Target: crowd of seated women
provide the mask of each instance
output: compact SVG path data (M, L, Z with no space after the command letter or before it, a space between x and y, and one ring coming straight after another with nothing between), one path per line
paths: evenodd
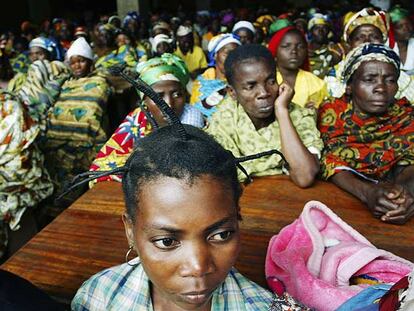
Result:
M83 284L72 302L73 310L309 310L286 292L282 295L274 294L245 278L233 268L240 248L240 183L253 177L285 174L300 188L312 187L316 179L328 180L358 198L380 222L398 224L408 223L414 214L414 53L413 24L409 10L396 6L386 11L371 7L336 18L333 13L312 8L305 15L291 12L277 16L262 13L255 21L245 14L198 12L195 23L183 17L153 16L150 38L146 32L149 26L133 11L122 20L117 16L105 17L91 29L78 26L72 35L67 21L58 19L41 32L29 23L23 23L20 38L5 34L0 39L0 256L6 258L35 233L42 216L54 217L87 189L78 188L57 201L56 197L80 178L76 175L89 170L97 178L90 183L110 181L122 182L126 205L123 220L128 243L127 263L102 271ZM130 77L149 86L151 91L136 90L134 107L127 105L119 125L111 127L115 113L109 104L112 95L120 90L119 77L114 77L114 65ZM240 166L237 159L251 155L251 159ZM21 237L16 246L10 237L18 233ZM128 255L135 252L139 256L129 262Z

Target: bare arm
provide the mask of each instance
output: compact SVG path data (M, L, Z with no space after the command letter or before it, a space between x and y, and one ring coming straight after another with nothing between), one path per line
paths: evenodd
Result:
M282 83L279 88L279 95L275 102L275 114L280 126L280 130L282 151L286 158L289 164L289 171L291 180L300 187L305 188L312 185L319 170L319 162L316 155L314 155L305 147L298 134L289 116L288 106L293 96L293 90L286 83Z

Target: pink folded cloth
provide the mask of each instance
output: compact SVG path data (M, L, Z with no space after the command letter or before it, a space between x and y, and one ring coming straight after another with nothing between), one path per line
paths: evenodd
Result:
M306 305L321 311L330 311L336 309L347 300L366 288L368 283L394 283L409 273L414 267L413 263L384 250L379 249L374 246L364 237L342 220L325 205L317 201L310 201L305 206L299 218L281 230L279 234L272 237L270 241L266 257L265 272L268 284L272 290L279 294L287 292ZM364 279L366 284L350 285L351 276L355 279Z

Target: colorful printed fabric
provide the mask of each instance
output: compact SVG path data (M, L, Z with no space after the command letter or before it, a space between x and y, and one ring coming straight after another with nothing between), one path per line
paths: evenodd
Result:
M43 156L33 143L39 133L39 127L29 116L24 109L18 98L6 92L1 92L0 95L0 210L0 258L4 253L7 243L7 225L13 230L19 229L19 221L25 210L35 206L41 201L52 194L53 187L48 174L44 168L43 161Z
M30 117L39 124L41 138L45 135L47 119L49 110L53 105L59 95L63 83L70 75L70 70L65 64L59 61L54 61L50 62L46 60L36 60L30 67L27 75L27 79L18 92L18 96L22 101L28 110Z
M13 93L17 93L25 83L27 79L27 73L19 72L21 73L16 73L12 79L9 82L7 86L7 91Z
M189 71L190 72L207 67L207 62L206 57L203 50L198 46L194 45L193 50L184 55L178 46L174 54L180 57L185 63Z
M333 56L336 54L326 44L320 48L316 50L308 50L308 54L310 66L310 72L322 79L327 75L333 65Z
M98 152L107 139L103 126L103 122L107 99L110 93L110 88L104 77L98 74L94 74L86 77L77 79L73 78L66 81L62 86L59 97L53 107L49 112L46 136L46 140L42 146L46 159L46 164L58 191L62 189L66 182L70 182L74 176L87 170Z
M27 73L29 67L31 63L31 62L28 56L28 52L27 51L17 55L17 56L11 59L10 60L11 65L15 74L20 73Z
M277 120L266 127L256 130L253 123L241 105L240 105L229 96L227 96L219 106L217 112L212 115L209 124L206 128L206 132L213 136L224 148L232 152L235 157L245 156L273 149L281 150L280 127ZM295 128L305 147L309 149L311 153L318 154L322 150L323 146L319 131L316 127L316 120L315 111L311 109L302 108L297 105L292 103L289 108L290 112L290 117ZM255 176L278 175L286 172L283 166L284 163L279 155L274 155L242 163L248 174ZM239 180L243 181L246 177L239 171Z
M358 114L354 112L352 105L344 97L322 105L319 110L318 125L325 147L321 161L322 178L327 179L342 169L350 168L370 178L381 179L396 165L414 165L414 107L405 99L401 99L390 105L387 113L381 116L370 116L366 114Z
M126 65L127 67L134 68L137 64L139 59L137 54L134 48L128 45L123 45L109 54L99 57L95 64L95 68L100 69L106 69L111 67L115 65Z
M296 79L294 89L295 93L292 102L301 107L306 107L307 104L311 102L314 104L314 107L319 107L320 104L327 100L328 94L325 82L310 72L299 69ZM283 78L280 72L277 70L277 81L280 85L283 81Z
M143 62L148 60L148 53L145 47L140 43L138 43L135 49L136 54L138 58L138 62Z
M105 171L114 169L123 166L134 148L134 147L139 139L149 134L152 130L151 124L148 121L144 113L140 108L136 108L136 109L127 115L127 116L111 137L100 150L92 164L90 170L95 171ZM200 128L204 126L204 120L200 112L192 106L186 104L180 119L182 123L192 125ZM121 177L114 175L99 178L97 182L109 180L121 181Z
M192 105L199 110L202 114L208 118L217 110L217 105L221 100L224 97L227 85L227 82L216 78L216 69L212 67L206 70L203 74L199 75L195 81L193 82L190 103Z
M71 304L71 309L75 311L79 310L145 310L152 311L153 309L150 286L150 282L138 258L131 261L135 266L131 266L126 263L118 266L107 269L93 276L83 284L76 294ZM249 311L268 310L272 303L274 295L243 276L233 268L229 273L223 282L212 294L211 311ZM300 310L302 309L272 309L275 310Z

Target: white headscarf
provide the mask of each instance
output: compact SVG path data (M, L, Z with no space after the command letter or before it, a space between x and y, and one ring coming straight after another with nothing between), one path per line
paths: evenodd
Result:
M67 58L69 61L72 56L81 56L88 59L92 60L94 59L94 55L92 50L90 46L87 41L82 37L80 37L74 41L69 49L68 48L67 54Z

